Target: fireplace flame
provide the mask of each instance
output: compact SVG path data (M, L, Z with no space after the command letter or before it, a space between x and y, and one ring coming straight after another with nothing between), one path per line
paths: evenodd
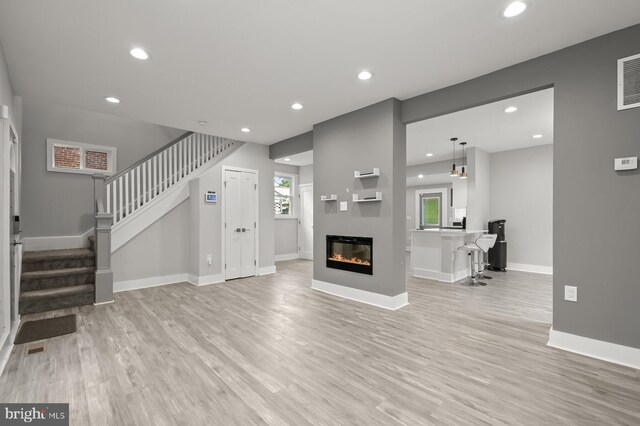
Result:
M355 264L364 265L368 266L371 265L370 261L369 261L355 257L349 258L347 258L338 253L334 253L329 259L329 260L347 263L351 263Z

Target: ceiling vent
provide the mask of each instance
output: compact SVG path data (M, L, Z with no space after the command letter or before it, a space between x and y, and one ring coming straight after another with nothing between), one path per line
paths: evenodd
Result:
M622 110L636 107L640 107L640 54L624 58L618 60L618 110Z

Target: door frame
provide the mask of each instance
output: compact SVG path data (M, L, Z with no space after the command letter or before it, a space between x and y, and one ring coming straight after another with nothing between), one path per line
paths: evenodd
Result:
M299 198L298 205L298 236L298 256L302 258L300 254L302 253L302 225L301 223L303 215L302 214L302 201L301 196L302 192L301 188L311 187L313 190L313 183L306 184L298 184L298 194ZM314 203L315 203L315 198L312 198ZM312 254L312 259L307 260L313 260L313 252ZM313 222L312 224L312 230L313 228Z
M234 171L251 173L255 174L256 179L255 180L256 187L255 194L255 220L256 224L254 238L254 251L255 259L254 272L255 276L259 276L259 258L259 240L260 225L259 216L259 192L260 188L259 181L259 171L256 169L251 169L226 165L221 165L221 198L220 202L222 219L221 224L221 262L222 276L225 282L226 280L226 221L226 191L225 176L227 171Z

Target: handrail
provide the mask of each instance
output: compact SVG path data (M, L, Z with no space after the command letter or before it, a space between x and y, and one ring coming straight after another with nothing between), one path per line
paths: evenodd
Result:
M149 154L140 160L123 170L114 175L111 176L105 180L105 185L110 183L147 161L174 145L185 139L195 133L192 131L188 131L182 135L165 145Z

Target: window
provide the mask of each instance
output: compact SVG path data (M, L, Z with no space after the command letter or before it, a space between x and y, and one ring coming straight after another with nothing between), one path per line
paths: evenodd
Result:
M441 194L422 194L420 197L420 218L421 222L420 225L424 227L441 227Z
M88 174L102 173L109 175L114 174L116 170L116 148L64 141L53 139L47 139L47 171Z
M295 209L294 201L295 189L295 175L280 173L276 173L274 176L274 213L276 217L294 217Z

